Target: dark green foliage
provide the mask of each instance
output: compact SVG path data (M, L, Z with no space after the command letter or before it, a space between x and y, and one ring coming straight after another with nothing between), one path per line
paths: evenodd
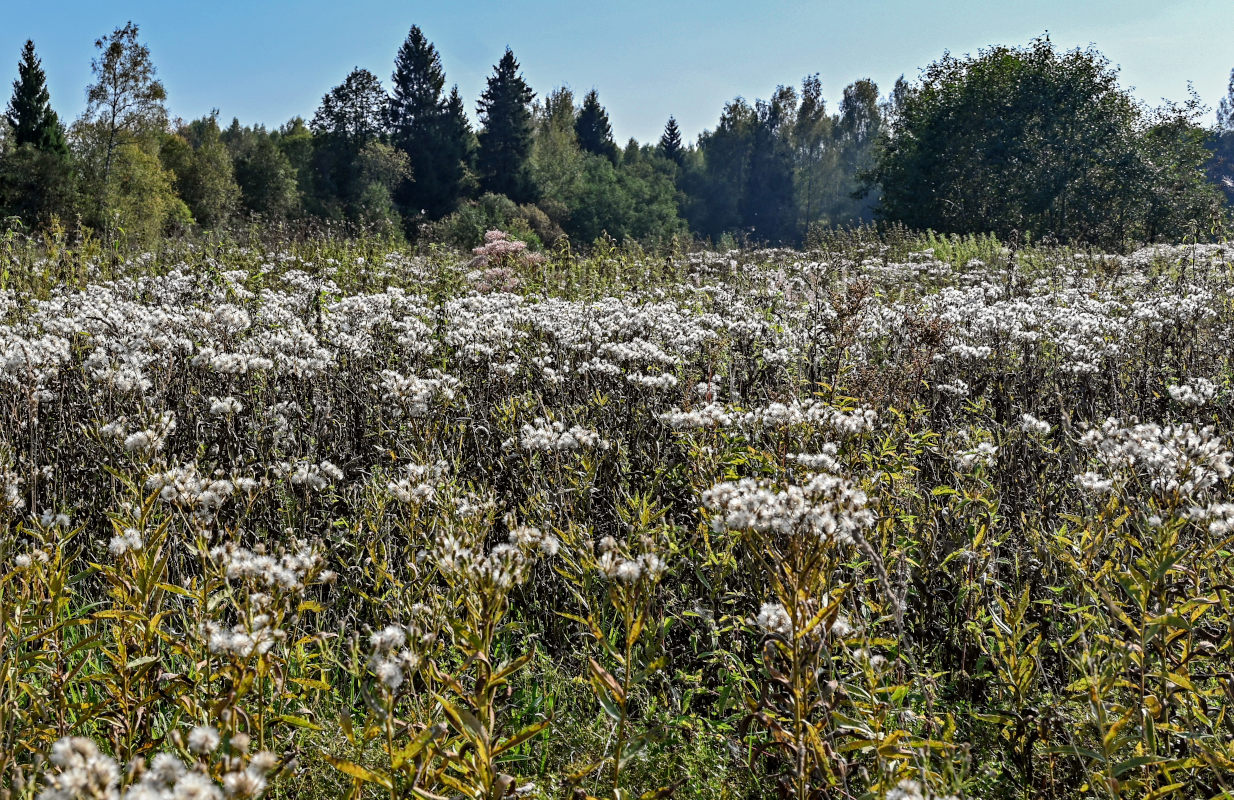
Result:
M670 116L658 145L659 151L661 155L679 165L682 163L684 153L681 134L675 118Z
M755 105L756 120L752 130L747 180L741 206L743 221L758 241L780 244L795 239L796 215L791 134L793 127L796 96L791 88L780 87L770 101L760 101Z
M277 137L267 132L262 125L244 129L236 119L221 136L231 155L235 177L241 192L241 204L244 210L270 219L282 219L293 215L299 203L299 195L296 171L290 160L278 144Z
M684 226L678 215L674 165L657 154L651 146L641 147L633 139L619 158L586 151L579 146L577 120L580 115L571 90L561 87L548 93L535 109L533 146L531 160L532 176L541 194L537 204L551 222L567 234L573 242L586 246L605 234L617 240L640 239L664 240L684 231Z
M516 202L529 202L536 199L536 188L532 182L529 164L533 129L530 105L535 95L519 73L519 64L508 47L489 79L477 107L484 126L478 136L477 168L481 190L506 195Z
M24 46L6 118L11 130L7 149L0 147L0 215L18 217L29 223L46 223L53 217L69 217L72 213L76 199L73 172L65 132L50 103L45 76L31 40Z
M426 38L418 26L413 26L396 56L389 107L389 125L392 139L402 147L416 144L424 129L440 111L445 78L438 51Z
M476 136L468 119L461 95L455 85L446 100L442 134L439 143L442 154L439 160L439 174L442 186L447 189L442 196L450 207L456 204L460 197L467 195L472 189L474 182L472 171L476 148Z
M7 152L0 152L0 217L14 216L21 218L27 225L46 224L54 217L70 219L75 211L77 199L71 162L63 155L54 151L43 150L30 144L24 144Z
M597 90L593 89L586 94L575 120L575 132L579 148L585 152L603 156L616 165L618 157L617 148L613 139L611 125L607 112L599 102Z
M689 209L691 228L702 235L717 239L724 233L744 230L745 226L742 201L748 176L749 162L754 143L754 131L757 125L757 115L754 109L740 97L726 106L715 130L706 132L700 137L699 146L702 156L702 173L691 177L686 184L686 190L694 200Z
M392 144L408 157L412 177L397 191L397 199L408 215L417 216L422 213L435 220L454 208L463 192L472 134L456 87L449 96L442 96L445 80L439 53L417 26L413 26L396 58L388 116Z
M321 217L383 228L391 227L397 217L392 194L408 177L407 156L381 141L385 131L388 98L375 75L358 67L348 75L344 82L326 94L312 121L312 211Z
M297 116L282 125L272 137L281 153L285 156L296 177L297 189L306 212L314 213L316 184L314 169L314 137L303 118Z
M7 119L13 130L15 146L30 145L42 151L67 156L68 150L64 129L51 105L44 72L31 40L27 40L23 48L21 60L18 66L18 77L13 84L13 94L8 107Z
M215 113L181 126L179 130L165 139L160 152L161 161L175 176L175 190L188 207L196 223L207 228L216 227L228 221L239 205L241 191L236 179L231 155L223 140Z
M348 146L358 148L380 136L385 130L388 98L376 76L366 69L356 68L346 77L345 81L325 95L311 123L312 132L344 143Z
M1234 202L1234 71L1232 71L1226 96L1220 102L1217 109L1217 126L1208 138L1208 147L1211 153L1206 169L1209 179L1222 190L1228 203Z
M1195 123L1194 103L1150 114L1118 86L1116 72L1095 49L1058 52L1044 36L1021 48L995 47L961 59L948 55L924 70L921 84L905 94L872 177L882 188L880 214L910 226L950 232L990 231L1006 237L1022 234L1117 247L1129 242L1187 236L1189 220L1211 220L1216 212L1216 193L1202 175L1205 156Z
M607 157L589 153L583 155L582 170L577 192L570 203L571 211L565 228L575 242L589 243L606 234L617 240L634 239L661 239L682 232L683 227L676 213L675 189L670 165L660 159L658 166L649 159L634 157L626 159L616 168Z

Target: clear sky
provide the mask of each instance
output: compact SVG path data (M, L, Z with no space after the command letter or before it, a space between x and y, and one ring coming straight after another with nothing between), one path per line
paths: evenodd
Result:
M222 118L277 125L298 114L310 118L322 96L356 65L372 70L388 86L394 55L410 26L417 23L441 52L448 84L458 83L472 116L483 82L507 45L513 49L530 84L540 95L563 83L580 94L594 87L608 109L617 139L656 140L670 114L676 116L687 139L714 125L725 102L738 95L751 99L768 96L778 84L799 85L803 76L817 72L833 111L845 84L871 76L885 93L900 73L915 79L919 69L948 50L960 55L993 43L1022 44L1047 30L1057 45L1067 48L1095 44L1121 71L1122 84L1150 103L1185 99L1189 80L1210 108L1223 96L1234 59L1234 0L869 0L797 2L779 0L626 0L605 2L541 0L223 0L190 3L183 0L0 0L0 73L5 97L25 38L32 38L47 70L53 105L67 122L81 114L96 39L131 19L137 23L167 90L171 114L189 119L219 108Z

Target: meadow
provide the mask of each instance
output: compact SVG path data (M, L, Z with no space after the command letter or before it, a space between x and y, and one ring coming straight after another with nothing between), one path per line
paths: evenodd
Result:
M1234 245L1184 244L1113 254L894 232L830 234L806 250L532 252L497 231L474 253L396 248L374 240L171 240L134 255L56 236L0 242L0 798L611 798L1147 798L1234 797L1234 559L1231 344L1234 339Z

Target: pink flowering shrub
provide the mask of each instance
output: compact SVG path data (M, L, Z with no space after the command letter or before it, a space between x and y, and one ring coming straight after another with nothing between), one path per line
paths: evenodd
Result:
M522 284L518 269L542 264L544 260L543 255L527 251L527 243L511 238L506 232L499 230L490 230L485 233L484 244L472 250L474 257L469 265L475 269L467 276L473 288L482 293L516 291Z

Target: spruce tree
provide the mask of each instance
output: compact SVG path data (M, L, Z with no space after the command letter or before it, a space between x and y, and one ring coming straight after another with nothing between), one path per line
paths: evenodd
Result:
M457 112L452 112L450 104L454 98L442 98L445 77L438 51L425 37L418 26L414 25L396 57L389 117L392 144L408 156L412 178L399 191L397 198L404 211L414 215L423 212L432 219L451 211L459 197L464 171L462 165L469 144L470 130L459 99Z
M575 122L575 131L578 145L583 151L605 156L615 164L617 160L617 148L613 140L611 126L607 112L599 102L597 90L593 89L586 94Z
M7 118L14 131L14 139L17 146L28 144L45 152L67 155L68 149L64 129L50 104L45 74L31 40L26 40L18 68L18 77L13 84L14 92L9 104Z
M441 133L439 140L441 151L439 175L440 194L435 198L437 213L444 214L452 211L460 199L467 191L475 150L475 135L468 120L462 98L458 88L454 86L444 104L441 120Z
M417 144L416 139L423 136L424 129L440 112L445 77L438 51L426 38L418 26L413 26L396 56L389 107L389 122L393 142L402 149Z
M659 153L666 158L680 165L682 161L684 153L681 134L677 123L674 117L670 116L658 145Z
M529 161L533 128L530 104L535 95L518 72L520 66L508 47L499 63L494 68L494 74L488 78L487 86L478 103L478 110L484 126L478 136L477 167L482 190L505 195L516 202L529 202L535 199L535 188L531 178Z

